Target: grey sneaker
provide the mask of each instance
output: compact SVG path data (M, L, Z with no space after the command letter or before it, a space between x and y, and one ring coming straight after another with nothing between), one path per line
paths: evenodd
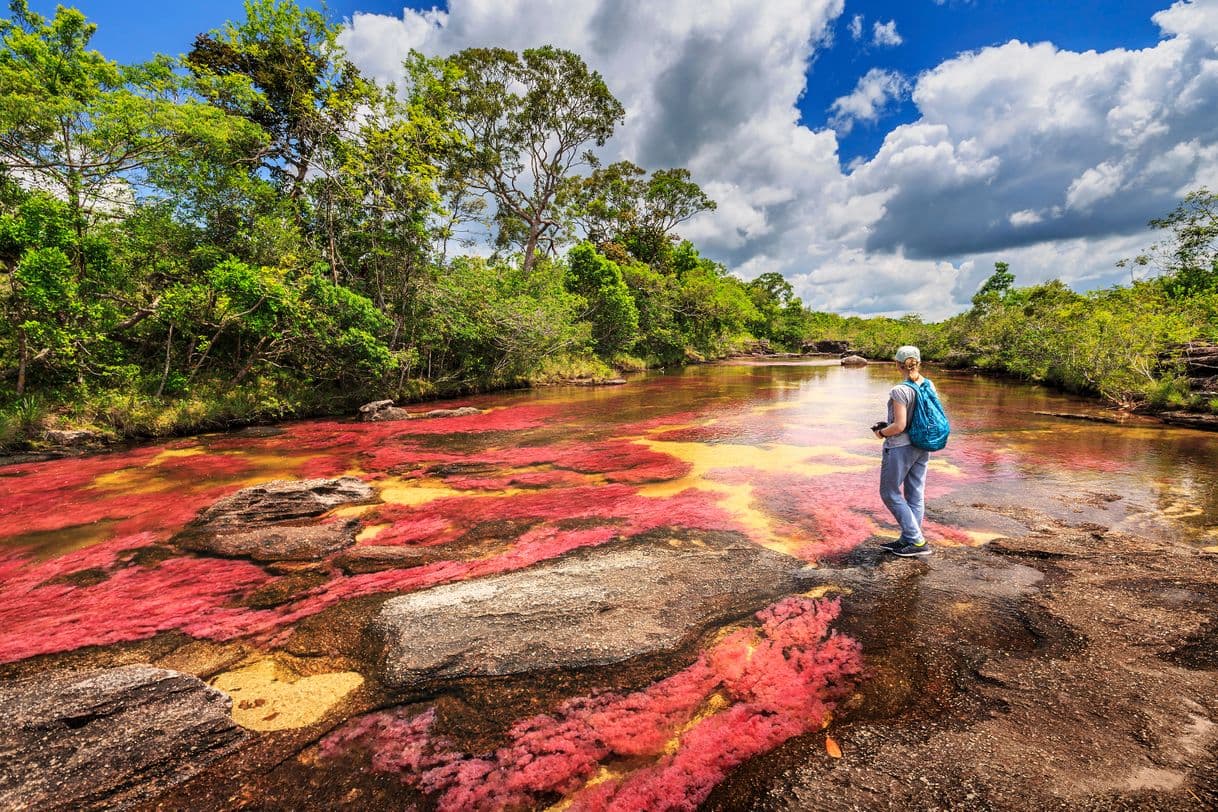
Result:
M901 547L892 551L896 556L907 557L926 556L932 553L930 545L924 541L920 544L908 543Z
M881 549L890 552L894 552L899 549L900 549L908 544L905 540L897 539L897 540L886 542L880 545Z

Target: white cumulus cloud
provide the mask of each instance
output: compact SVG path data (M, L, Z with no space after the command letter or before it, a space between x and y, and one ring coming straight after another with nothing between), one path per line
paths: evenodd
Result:
M891 20L886 23L876 21L873 26L873 43L877 45L886 46L894 46L902 44L904 40L897 31L895 20Z
M855 121L876 121L891 104L906 95L911 87L909 81L899 72L873 68L859 80L854 90L847 96L840 97L833 102L830 108L831 114L830 123L836 131L843 135L849 133Z
M1218 180L1218 1L1178 2L1153 16L1163 38L1148 49L1076 52L1016 41L958 55L915 78L910 95L919 116L888 133L876 156L842 167L835 131L803 126L797 106L817 49L824 46L843 11L843 0L775 0L762 6L743 0L616 0L450 0L447 12L354 15L341 40L360 68L382 79L400 79L400 62L412 47L437 56L475 45L519 49L549 44L577 51L602 76L627 109L626 120L605 150L605 160L628 158L650 169L684 165L720 205L681 229L702 251L748 278L770 270L784 274L809 306L853 313L916 311L935 319L962 309L998 260L1009 262L1020 285L1057 277L1082 287L1111 284L1129 276L1113 264L1155 240L1145 222L1171 210L1185 190ZM899 95L892 78L864 76L855 92L834 102L840 123L873 119Z
M849 30L853 40L857 41L862 38L864 16L860 14L854 14L848 26Z

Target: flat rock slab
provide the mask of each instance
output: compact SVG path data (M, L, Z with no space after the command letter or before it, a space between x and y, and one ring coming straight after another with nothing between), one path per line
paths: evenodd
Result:
M340 505L370 500L374 493L370 485L355 477L342 477L332 479L274 480L243 489L215 503L200 514L196 525L243 527L270 524L320 515Z
M362 545L350 549L335 558L334 563L347 574L362 574L394 569L405 569L420 566L450 558L452 553L444 547L418 547L396 546Z
M99 671L54 674L0 685L0 717L5 721L0 734L0 809L65 809L97 804L110 808L151 797L184 780L217 759L231 753L247 736L232 720L230 698L192 676L149 666L127 666Z
M316 561L353 545L360 526L359 520L352 519L328 524L299 526L289 525L275 525L245 530L224 529L219 532L204 531L184 534L177 538L177 542L182 548L218 556L246 558L263 562L300 561Z
M414 687L430 679L515 674L541 670L608 664L675 648L705 629L743 616L796 589L799 561L723 533L705 539L648 538L597 548L523 571L441 586L387 601L373 625L385 648L385 682L396 687Z

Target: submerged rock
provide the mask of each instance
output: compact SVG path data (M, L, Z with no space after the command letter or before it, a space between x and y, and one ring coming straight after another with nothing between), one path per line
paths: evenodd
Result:
M868 361L860 355L849 355L842 358L840 363L844 366L863 366L868 365Z
M217 502L201 513L195 525L206 525L212 528L254 526L318 516L340 505L368 500L373 496L373 489L366 483L355 477L341 477L332 479L288 480L274 480L243 489Z
M802 562L736 538L643 539L597 548L524 571L441 586L387 601L373 625L385 648L385 682L397 687L413 687L429 679L522 673L537 670L607 664L675 648L704 629L744 615L796 588L795 572Z
M296 561L316 561L353 545L360 526L360 521L352 519L328 524L305 526L278 525L242 531L228 530L213 532L206 530L183 534L177 538L178 545L186 549L224 557L240 557L265 562Z
M186 674L139 664L98 671L49 675L0 685L0 717L5 721L0 736L0 809L65 809L97 804L112 808L156 795L196 773L205 766L234 750L247 736L230 716L232 703L227 695Z
M1172 412L1164 412L1157 415L1164 423L1202 430L1218 431L1218 414L1212 414L1189 412L1174 411Z

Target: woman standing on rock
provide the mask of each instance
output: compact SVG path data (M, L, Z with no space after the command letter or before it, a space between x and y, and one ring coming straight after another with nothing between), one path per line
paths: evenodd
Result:
M901 533L898 540L881 545L887 550L902 557L930 555L931 550L922 533L921 526L924 513L924 486L930 452L912 445L907 428L917 393L907 382L919 387L924 381L933 389L933 385L920 374L920 352L917 347L906 345L896 351L895 360L906 380L890 389L887 407L887 424L877 424L873 429L876 436L884 440L880 480L880 492L882 499L900 526Z

